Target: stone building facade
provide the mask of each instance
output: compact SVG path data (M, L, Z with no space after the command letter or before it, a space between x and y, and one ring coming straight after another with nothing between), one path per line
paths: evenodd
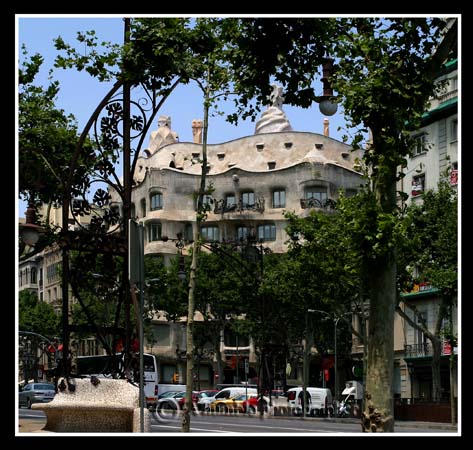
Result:
M313 208L326 209L331 200L336 200L341 188L350 196L361 187L361 176L354 168L356 158L361 156L360 151L352 152L350 147L328 136L315 133L293 131L281 107L281 102L275 101L262 115L256 126L256 134L227 142L207 145L207 185L209 193L204 200L209 203L211 209L200 231L203 238L209 241L235 241L252 233L276 254L287 250L284 211L291 211L303 217ZM138 159L134 176L135 183L132 192L132 215L145 226L145 254L161 255L166 263L177 254L176 245L170 240L162 241L163 235L173 239L180 233L188 243L191 239L196 222L196 195L200 182L202 150L200 127L203 121L194 120L192 124L194 141L165 143L156 149L156 139L150 140L150 145ZM157 354L161 364L161 382L170 382L172 373L183 373L181 353L185 348L185 317L181 324L166 323L163 317L155 317L158 344L146 349ZM238 347L222 334L221 350L228 363L237 353L239 358L249 358L250 365L256 361L251 340ZM212 386L212 370L203 363L199 377L205 388L205 379ZM121 207L118 195L110 192L117 208ZM166 130L166 136L178 136ZM232 378L226 378L225 382L233 382ZM187 244L182 251L187 254Z

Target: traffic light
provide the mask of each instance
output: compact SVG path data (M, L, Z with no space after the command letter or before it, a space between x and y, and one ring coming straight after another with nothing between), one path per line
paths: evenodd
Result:
M179 383L179 375L178 373L174 373L172 379L173 383Z

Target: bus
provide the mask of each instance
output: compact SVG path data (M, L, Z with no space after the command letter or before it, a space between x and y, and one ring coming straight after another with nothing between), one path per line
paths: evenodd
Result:
M108 355L76 356L76 374L80 376L92 376L112 378L118 378L124 371L124 353L117 353L114 360ZM156 407L158 391L158 370L156 357L148 353L143 353L144 369L144 394L147 408L151 408ZM139 385L139 354L133 353L132 366L132 381Z

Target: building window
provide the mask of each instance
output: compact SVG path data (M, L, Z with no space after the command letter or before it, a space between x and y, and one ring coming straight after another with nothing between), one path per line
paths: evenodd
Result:
M422 175L414 176L412 179L412 186L411 193L412 197L418 196L419 195L423 193L425 188L425 174L420 174Z
M36 284L37 282L37 272L36 268L32 268L30 274L31 280L31 284Z
M458 90L458 78L456 75L454 78L453 76L450 80L451 91L454 91Z
M146 216L146 199L144 198L140 200L141 212L141 216L144 217Z
M427 339L425 335L421 330L417 329L416 330L415 339L415 343L418 347L418 351L420 351L427 341L426 339ZM419 325L422 325L423 323L427 324L427 312L425 311L423 312L419 312L416 321Z
M162 209L163 207L163 197L162 193L156 193L152 195L151 194L150 201L151 204L150 209L151 211L156 210Z
M309 201L309 206L316 206L323 207L324 204L327 200L327 192L326 188L322 187L310 187L306 189L305 194L305 199Z
M227 208L231 208L236 206L236 199L234 194L227 194L225 198L225 207Z
M254 192L250 191L248 192L243 192L242 195L241 200L242 204L242 208L245 209L254 207L255 203L255 197Z
M458 125L457 120L453 120L451 123L450 130L451 135L450 140L452 142L457 142L458 130Z
M184 234L183 239L186 241L193 241L193 228L191 223L186 223L184 227Z
M425 133L414 137L415 143L413 151L413 156L416 156L422 154L426 152L426 135Z
M39 270L39 284L42 285L43 283L43 270L41 267Z
M250 345L248 336L238 333L232 330L229 330L225 329L224 334L224 345L227 347L247 347Z
M215 242L219 240L219 230L217 226L206 226L201 228L201 235L204 240L210 242Z
M162 231L162 227L161 223L157 222L153 222L149 224L149 240L150 242L155 241L157 241L161 239Z
M285 207L286 199L286 195L285 190L275 190L277 191L273 191L272 200L273 198L273 208L283 208Z
M259 225L258 228L258 239L261 241L272 241L276 240L276 228L274 224L266 224L264 225Z
M268 170L274 170L276 167L276 162L274 161L270 161L266 164L268 164Z
M237 227L237 240L243 240L247 239L250 235L250 228L245 226L241 226Z

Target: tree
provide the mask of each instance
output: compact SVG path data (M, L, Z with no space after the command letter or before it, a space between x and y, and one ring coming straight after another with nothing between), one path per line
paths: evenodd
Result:
M422 203L411 203L407 209L405 224L406 236L401 251L402 265L408 269L399 274L400 290L409 291L412 287L413 283L428 282L435 288L440 299L434 330L430 331L427 325L418 312L414 303L401 296L399 300L412 311L416 320L412 320L398 304L396 310L410 325L424 333L427 338L431 341L433 350L432 361L432 401L439 402L441 394L440 361L442 349L442 340L446 339L451 345L452 349L456 344L457 337L453 334L453 308L456 304L457 296L457 235L458 222L457 217L458 197L456 188L449 183L449 168L441 177L436 190L430 190L422 193ZM452 411L456 410L452 401Z
M28 331L42 335L52 339L59 334L59 318L51 305L47 303L39 301L37 295L27 290L22 290L19 294L19 331Z
M73 115L68 115L62 110L56 108L55 102L59 89L58 81L53 81L45 88L34 84L35 77L38 73L43 62L43 58L38 54L29 57L27 51L23 47L23 61L19 71L18 133L19 141L19 194L34 204L61 204L66 170L77 142L77 127ZM84 183L91 165L91 145L86 145L79 162L79 166L73 177L73 187L79 186Z
M240 79L243 85L264 86L271 75L287 84L288 97L296 104L303 104L304 100L291 97L290 92L311 90L312 75L316 69L307 67L309 58L304 53L309 54L317 42L326 54L335 59L336 64L331 82L343 107L349 125L361 128L352 141L353 148L358 148L363 139L363 132L372 131L373 140L363 158L370 172L370 196L367 212L357 226L365 245L361 246L365 268L369 269L368 292L370 303L365 408L362 427L364 431L394 431L392 387L394 309L396 304L396 246L392 238L397 214L396 197L397 168L403 165L406 156L410 154L412 144L409 132L418 125L430 97L435 91L434 79L441 65L451 51L456 51L456 25L448 28L445 20L425 18L389 19L367 18L345 18L341 19L308 19L292 20L282 24L281 20L243 19L240 26L246 31L235 39L235 56L240 61L259 62ZM259 37L265 38L271 36L271 45L263 47L250 45ZM327 40L317 40L324 35L323 26L332 34ZM280 44L287 46L284 53L279 52ZM313 101L314 95L309 93L304 99ZM291 74L290 84L284 74ZM285 32L277 35L282 26ZM314 67L320 61L312 60Z

